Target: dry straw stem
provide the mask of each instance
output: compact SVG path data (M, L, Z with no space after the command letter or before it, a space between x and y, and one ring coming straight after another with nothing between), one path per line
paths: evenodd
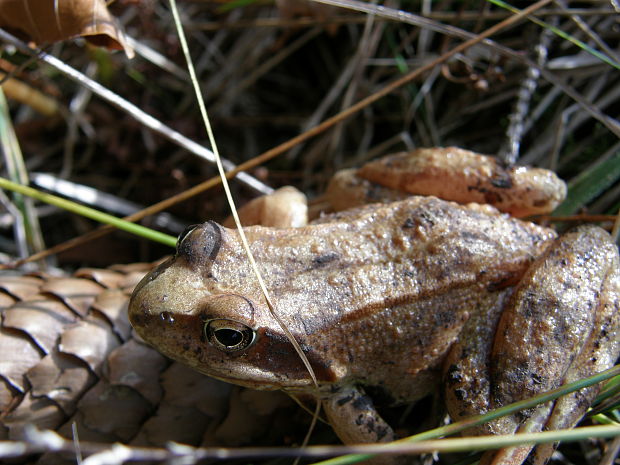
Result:
M567 442L581 440L588 437L611 438L620 436L620 426L615 425L583 427L571 430L486 437L467 437L451 439L426 440L415 443L374 444L351 446L310 446L303 448L273 448L265 447L232 449L215 447L207 448L194 448L178 444L169 444L167 449L132 447L117 443L112 445L85 442L80 444L81 451L90 456L81 463L87 465L121 464L130 461L158 461L183 460L183 463L192 464L205 459L216 460L244 459L289 458L301 456L307 459L313 459L345 454L355 454L318 462L323 465L329 465L357 463L373 455L400 455L404 454L419 455L437 452L442 453L469 451L473 449L483 450L522 444L539 444L561 440ZM51 431L41 431L31 428L26 433L27 441L4 442L0 441L0 457L8 458L52 451L58 453L63 452L76 454L75 444Z

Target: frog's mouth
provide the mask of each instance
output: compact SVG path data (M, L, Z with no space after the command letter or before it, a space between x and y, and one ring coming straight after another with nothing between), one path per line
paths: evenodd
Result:
M313 385L312 380L299 380L283 379L268 375L263 378L260 376L266 373L250 372L246 373L244 377L228 376L223 376L220 374L209 371L197 370L202 373L217 380L232 384L238 385L244 387L259 390L281 390L293 392L307 392Z

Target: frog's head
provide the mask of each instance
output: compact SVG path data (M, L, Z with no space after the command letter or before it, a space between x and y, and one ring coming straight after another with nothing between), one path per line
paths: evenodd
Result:
M146 341L164 354L210 376L229 382L259 389L304 389L311 385L311 379L299 356L267 308L263 298L257 296L255 286L243 284L255 280L237 241L232 237L233 232L211 221L201 225L190 227L179 237L176 254L147 275L135 288L129 304L129 318L137 333ZM329 368L306 352L318 376L326 381L332 377Z

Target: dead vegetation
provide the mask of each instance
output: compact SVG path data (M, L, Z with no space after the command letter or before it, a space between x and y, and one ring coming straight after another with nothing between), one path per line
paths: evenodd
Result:
M258 183L233 182L236 198L251 199L262 186L294 185L318 200L334 170L357 165L375 156L417 147L454 145L499 156L507 163L532 164L554 169L570 183L569 200L559 213L586 222L590 215L615 215L620 207L620 126L617 120L620 95L619 16L614 1L544 2L533 14L545 26L523 19L496 32L489 38L447 57L452 49L514 15L488 2L385 2L386 10L367 12L283 0L274 2L185 2L181 5L184 25L221 153L233 164L240 165L333 117L413 71L421 72L384 96L248 172ZM37 37L32 30L21 31L21 38L37 39L44 51L98 82L169 128L155 133L125 103L114 104L40 59L35 59L4 38L0 66L7 75L2 88L9 97L8 123L13 124L31 181L44 187L47 174L111 194L104 205L99 194L94 206L120 216L168 198L217 175L214 166L192 152L190 143L180 145L174 131L201 145L206 141L166 2L119 0L109 7L124 29L136 58L95 48L79 40L48 44L57 37ZM117 380L114 367L123 357L117 348L146 351L132 339L120 312L111 317L99 304L100 295L124 296L133 270L121 269L111 282L88 276L88 298L77 306L65 297L67 282L57 292L44 287L48 276L21 281L16 288L3 283L1 296L7 309L24 306L23 301L43 301L54 309L55 321L63 321L53 339L42 321L11 322L3 309L0 370L2 385L0 439L15 438L33 409L43 415L40 426L62 431L70 438L71 418L97 432L79 433L82 440L159 445L171 439L196 445L253 443L267 417L273 427L264 442L296 443L303 435L305 416L296 412L295 435L284 426L293 409L257 411L256 405L287 403L278 396L251 400L251 394L231 388L199 377L150 353L125 357L153 357L154 371L142 374L134 384ZM69 249L47 262L51 270L155 260L170 250L120 232ZM167 216L149 217L147 225L163 224L167 232L176 236L186 224L227 217L226 205L217 186L167 209ZM59 244L97 228L91 221L42 204L35 207L46 247ZM102 329L111 345L99 348L96 355L75 353L62 347L65 318ZM5 264L36 251L16 234L12 203L4 197L1 244ZM75 376L70 396L40 386L36 374L48 368L56 370L54 377ZM131 407L97 405L95 413L84 413L89 401L103 392ZM600 57L553 33L552 26L601 53ZM19 100L6 88L13 80L28 87ZM175 383L181 393L165 387L170 380L189 380ZM195 392L207 392L216 399L212 404ZM187 432L187 417L200 427ZM349 2L360 9L372 8L372 4ZM569 447L562 452L570 457L579 448ZM59 463L45 455L38 463ZM116 418L120 432L106 422ZM393 17L398 8L411 14ZM161 421L152 430L140 428ZM128 417L109 415L123 410Z

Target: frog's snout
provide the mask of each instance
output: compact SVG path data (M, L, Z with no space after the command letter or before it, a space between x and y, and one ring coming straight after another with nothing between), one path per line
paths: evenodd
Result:
M153 338L161 339L171 336L171 332L176 331L181 317L193 317L198 306L200 298L201 280L192 269L179 262L176 257L163 263L145 277L135 288L130 299L128 307L128 314L130 322L139 335L154 345Z

